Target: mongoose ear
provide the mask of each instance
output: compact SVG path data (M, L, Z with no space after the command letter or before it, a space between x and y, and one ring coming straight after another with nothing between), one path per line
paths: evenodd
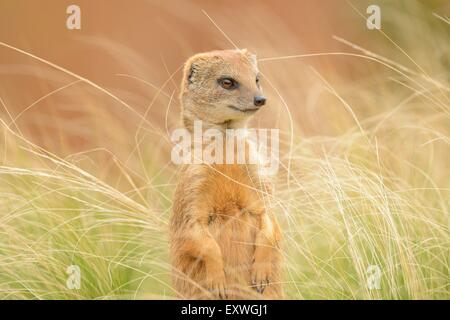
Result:
M194 82L193 79L195 76L196 71L197 73L198 67L195 63L191 63L187 76L187 78L188 84L192 84Z
M256 65L257 63L257 58L256 54L252 53L246 49L242 49L241 52L248 57L248 58L252 63Z
M257 64L257 58L256 54L250 53L248 55L251 62L255 65Z

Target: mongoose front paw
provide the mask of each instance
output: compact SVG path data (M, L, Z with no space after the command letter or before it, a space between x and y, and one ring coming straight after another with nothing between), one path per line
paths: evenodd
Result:
M264 262L260 263L254 262L252 267L251 276L252 286L258 293L262 294L267 286L269 284L272 270L270 262Z
M224 270L212 273L209 273L207 277L206 284L208 291L217 299L227 299L226 286L226 280Z

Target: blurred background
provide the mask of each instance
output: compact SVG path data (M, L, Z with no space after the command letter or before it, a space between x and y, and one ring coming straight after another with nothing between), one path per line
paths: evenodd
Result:
M4 241L0 246L0 291L8 297L59 298L160 297L171 292L165 236L177 168L170 163L170 131L179 126L180 108L178 99L181 67L186 59L195 53L218 49L245 48L257 53L268 105L253 119L253 125L281 129L283 170L280 174L279 199L291 205L280 209L288 240L287 251L290 255L286 282L290 298L399 298L448 297L448 274L449 136L450 26L448 20L450 5L449 1L344 1L338 0L310 1L143 1L96 0L54 1L1 0L0 7L0 114L2 121L2 207L6 208L0 223ZM92 251L103 254L93 243L111 243L111 256L125 264L121 251L129 261L114 278L104 276L105 287L68 293L50 278L51 273L65 279L64 269L56 266L71 264L77 249L50 262L25 245L36 242L44 252L54 252L57 241L72 248L86 240L83 260ZM391 290L370 292L357 287L358 277L364 277L366 259L385 262ZM375 221L355 222L355 230L368 230L361 241L378 249L350 243L340 209L359 214L377 214ZM67 7L74 4L81 8L81 30L66 29ZM366 9L373 3L381 8L381 30L368 30ZM88 220L67 230L59 228L70 218L78 220L76 210L88 216ZM122 221L123 206L128 207L130 219L142 219L143 226ZM91 236L89 225L99 223L103 216L107 226ZM330 191L330 179L336 182L348 201ZM393 259L393 248L382 250L394 238L400 262ZM130 234L142 236L138 241L125 244ZM405 211L412 220L403 221L396 215ZM97 263L97 280L102 277L102 263ZM397 220L401 228L385 230ZM136 275L143 265L146 270L142 279ZM29 278L34 269L39 280ZM330 234L336 240L324 241ZM17 261L17 255L30 259Z
M367 1L348 2L339 0L313 1L230 1L222 2L200 1L137 1L132 4L118 0L75 1L5 1L0 4L0 38L4 42L56 64L105 88L131 106L138 114L143 114L154 99L162 100L149 109L147 117L157 127L164 126L168 94L176 93L168 118L171 126L178 121L177 87L180 80L179 68L188 57L199 52L233 47L205 14L203 9L239 48L247 48L263 58L316 53L341 52L350 49L332 37L336 36L381 54L389 54L391 59L400 58L409 67L416 67L379 32L366 28L366 8L373 2ZM20 114L17 122L23 132L34 141L42 143L56 151L82 150L110 143L109 147L114 147L112 127L97 125L111 119L119 119L123 126L136 127L140 119L122 105L91 86L81 82L70 85L76 78L15 51L2 47L0 51L1 65L0 74L0 96L14 117ZM315 98L314 84L320 81L309 67L313 67L324 76L330 78L344 77L348 81L361 81L384 67L379 64L349 56L323 55L260 64L261 71L274 83L288 105L296 123L296 129L306 134L324 134L342 131L328 114L331 108L310 100ZM400 48L417 35L417 28L423 32L434 28L449 29L444 23L433 16L434 12L443 16L449 12L449 5L444 1L377 1L382 10L382 28ZM412 59L421 59L421 67L438 73L445 78L444 70L435 70L427 54L434 53L440 59L448 59L448 42L421 52L417 50L408 51ZM72 3L81 8L81 30L66 29L67 8ZM279 99L271 94L270 106L259 115L259 120L285 117ZM375 107L371 110L361 110L356 106L356 112L364 116L378 112L380 107ZM68 86L40 101L24 112L26 108L44 96L64 86ZM265 84L266 91L273 91L269 86Z

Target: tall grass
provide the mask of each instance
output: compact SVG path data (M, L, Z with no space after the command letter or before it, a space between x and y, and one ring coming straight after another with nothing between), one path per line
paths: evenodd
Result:
M450 290L449 257L450 149L448 37L449 25L433 16L414 25L401 22L424 8L409 2L407 13L392 8L384 23L398 24L415 35L382 38L392 46L383 53L370 51L337 36L333 40L342 43L342 51L286 56L260 57L263 84L272 104L265 114L276 120L272 125L281 128L281 170L275 182L273 203L283 231L284 281L287 299L448 299ZM62 89L59 94L75 89L77 94L67 95L69 99L92 107L87 115L99 134L89 137L98 141L98 148L74 152L61 131L45 132L42 143L34 142L29 131L20 125L2 99L0 170L0 299L131 299L174 298L168 261L167 227L178 168L169 161L170 148L167 133L177 120L175 94L165 86L173 80L169 77L164 86L156 86L143 79L128 75L118 76L157 92L146 112L140 112L112 91L54 64L60 74L80 80L73 87ZM333 59L346 59L349 69L369 69L370 73L355 79L344 74L322 73L318 59L329 56ZM96 94L105 95L136 118L131 126L113 112L96 106ZM81 289L70 289L66 286L69 265L78 265L81 271ZM55 115L48 120L61 126L58 130L82 130L66 117ZM374 268L380 271L381 281L378 289L370 286ZM148 112L151 107L162 111L162 120ZM297 105L291 104L301 95L302 112L296 112ZM304 68L305 59L312 59L312 68ZM38 62L49 65L49 61L43 59ZM300 78L311 79L306 85ZM37 60L30 52L28 58Z

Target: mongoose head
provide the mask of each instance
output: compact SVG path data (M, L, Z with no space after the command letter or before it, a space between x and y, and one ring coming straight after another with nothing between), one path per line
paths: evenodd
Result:
M181 101L183 109L183 118L186 125L194 120L201 120L205 122L218 125L227 123L240 122L255 114L265 103L267 99L263 96L259 81L259 72L257 66L256 56L245 49L241 50L232 50L214 51L198 54L190 58L185 64L181 90Z

